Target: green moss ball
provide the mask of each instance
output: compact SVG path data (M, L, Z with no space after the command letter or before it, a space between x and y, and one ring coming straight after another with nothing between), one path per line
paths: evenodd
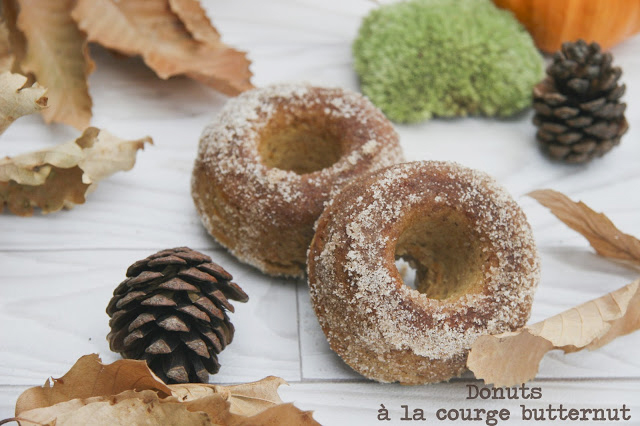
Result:
M509 116L529 106L533 86L543 78L543 61L530 36L510 12L496 8L490 0L411 0L386 5L373 10L363 21L353 45L354 67L360 78L362 92L367 96L392 120L398 122L417 122L436 116L448 117L470 115Z

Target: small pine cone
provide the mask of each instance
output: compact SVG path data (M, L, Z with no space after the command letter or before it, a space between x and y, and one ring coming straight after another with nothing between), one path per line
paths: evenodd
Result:
M240 287L231 281L232 276L220 266L212 262L210 257L185 247L161 251L135 263L127 269L127 278L116 289L107 309L110 320L111 331L107 337L111 349L126 358L146 360L151 369L166 383L208 382L209 373L214 374L220 369L216 356L233 340L234 328L225 311L235 311L228 299L244 302L249 298Z
M619 144L622 136L629 128L624 115L626 104L619 102L625 91L626 86L617 83L623 71L618 67L612 67L612 57L610 53L602 53L597 43L588 44L581 39L574 43L563 43L561 51L554 53L552 64L547 68L547 77L533 89L533 107L536 112L533 120L538 129L536 136L541 147L550 157L569 163L583 163L603 155Z

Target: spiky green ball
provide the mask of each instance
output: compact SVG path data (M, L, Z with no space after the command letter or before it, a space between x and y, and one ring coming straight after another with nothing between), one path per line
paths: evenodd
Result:
M530 36L509 11L497 9L490 0L411 0L383 6L372 11L363 21L353 47L356 71L360 78L362 92L367 96L391 119L398 122L417 122L436 116L444 117L470 115L508 116L530 106L532 87L543 78L543 61Z

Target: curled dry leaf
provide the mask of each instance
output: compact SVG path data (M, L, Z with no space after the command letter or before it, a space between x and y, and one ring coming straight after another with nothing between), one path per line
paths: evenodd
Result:
M57 211L62 208L84 203L86 194L93 189L98 181L118 171L130 170L135 163L136 152L144 147L145 143L153 143L149 137L136 140L122 140L103 130L89 127L78 139L52 148L21 155L11 158L0 159L0 212L6 205L12 213L23 216L33 215L34 206L46 213Z
M156 392L149 390L140 392L126 391L114 396L103 396L84 399L74 399L46 407L29 410L16 415L22 426L59 425L75 425L79 426L90 425L120 425L124 426L133 425L211 425L208 415L203 412L193 412L173 398L161 399Z
M198 0L169 0L169 4L172 11L178 16L194 39L201 42L216 46L220 41L220 35L216 29L212 25L205 12L201 6Z
M0 72L8 71L12 70L15 58L12 52L10 41L10 34L8 26L6 21L3 16L0 15Z
M107 365L102 364L97 354L81 357L68 373L60 379L53 379L53 387L48 380L44 387L30 388L20 396L16 405L16 418L23 425L126 425L137 424L160 425L172 424L197 425L253 425L275 425L292 426L319 425L313 420L311 412L304 412L289 404L283 404L277 393L277 388L285 382L280 378L270 377L257 382L226 387L217 385L187 384L166 386L149 370L144 362L126 359Z
M24 87L27 81L26 77L19 74L13 74L6 71L0 74L0 134L2 134L10 124L18 118L38 111L47 106L47 98L45 95L47 90L36 83L30 87Z
M283 403L277 392L278 387L286 383L282 378L271 376L258 382L229 386L224 389L229 393L229 400L231 404L230 411L235 414L240 414L244 416L252 416L268 408Z
M217 424L239 426L282 425L286 426L309 425L319 425L312 417L312 412L300 410L290 403L283 403L277 392L278 387L286 383L282 378L271 376L256 382L227 386L204 384L181 384L169 385L174 397L188 405L190 411L203 411L208 413L213 423ZM226 404L224 411L220 409Z
M311 413L300 411L291 404L284 404L277 392L278 387L286 383L282 378L270 376L257 382L227 386L204 384L181 384L169 385L175 397L179 400L190 406L190 410L205 411L210 415L214 423L233 425L258 425L262 424L295 425L313 425L317 424L312 418ZM227 404L226 410L212 409L217 402L215 396Z
M82 356L65 375L58 379L47 380L43 387L34 387L27 390L20 395L16 404L16 416L20 416L24 412L39 408L48 407L59 403L77 399L85 399L95 397L110 397L126 391L133 391L152 390L167 396L171 394L171 390L159 379L152 372L144 361L130 360L121 360L105 365L96 354Z
M60 122L68 124L83 131L90 123L92 102L88 89L87 78L95 66L89 55L86 36L79 30L71 17L71 12L76 0L17 0L20 7L17 22L18 29L22 31L26 40L26 49L25 56L19 64L24 73L32 73L38 82L49 89L50 108L42 112L46 122Z
M209 395L218 394L223 396L225 400L229 401L230 405L229 409L231 413L247 417L252 416L272 407L283 403L278 394L277 389L286 382L280 377L270 376L257 382L228 386L224 386L205 384L183 384L169 385L174 395L183 401L194 401Z
M249 64L245 54L230 47L221 42L218 33L211 26L202 9L194 1L180 0L131 0L118 2L111 0L78 0L72 14L80 29L86 33L89 39L126 55L140 55L148 66L153 69L160 78L166 79L172 76L183 74L202 82L228 95L234 95L251 88Z
M601 213L597 213L582 202L574 202L562 193L547 189L534 191L528 194L550 210L557 217L568 226L581 234L586 238L597 253L603 256L640 264L640 240L619 230L608 217Z
M219 33L212 25L198 0L7 0L0 0L2 11L0 18L0 71L9 70L27 75L49 89L50 107L43 112L45 120L65 123L82 130L88 126L91 118L92 101L88 90L87 77L95 69L88 50L88 38L124 55L139 55L163 79L182 74L199 81L229 95L235 95L252 87L248 60L245 53L236 50L223 43Z
M622 335L627 334L640 328L640 279L626 286L540 322L523 328L515 332L481 336L472 346L466 365L477 377L497 386L513 386L533 379L538 371L538 365L544 354L553 349L561 349L566 353L578 351L585 348L595 349Z
M244 419L239 422L234 424L234 426L263 426L284 425L288 426L307 425L321 425L313 419L311 411L302 411L298 409L292 404L288 403L275 406L247 419Z
M25 54L25 46L26 42L23 34L16 28L17 14L17 6L13 0L0 0L0 6L1 10L0 19L0 71L10 71L14 73L22 73L19 65Z
M243 417L234 415L230 413L229 408L230 404L221 394L212 394L196 399L187 401L183 401L178 398L178 401L190 411L195 412L203 412L207 414L211 423L218 425L230 425L243 419Z
M472 346L466 365L478 377L497 386L512 386L535 378L541 358L550 350L559 349L567 353L588 349L596 349L616 338L640 329L640 279L624 287L540 322L513 332L490 336L480 336ZM582 202L574 202L563 194L550 190L538 190L529 194L570 227L586 237L595 250L602 256L640 264L640 240L619 230L604 214L595 212Z

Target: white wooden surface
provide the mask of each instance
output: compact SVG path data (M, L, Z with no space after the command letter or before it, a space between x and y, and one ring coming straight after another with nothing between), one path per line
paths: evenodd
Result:
M412 387L371 383L354 373L330 351L311 308L305 282L269 278L241 264L214 243L201 227L189 194L190 173L201 129L222 107L226 98L184 77L161 81L137 59L118 59L95 45L92 50L98 69L90 78L94 107L93 123L123 137L152 136L156 144L139 154L136 168L103 181L87 203L70 211L29 218L0 214L0 418L11 416L16 397L28 386L42 384L48 376L60 376L83 354L98 352L106 363L119 358L109 351L105 337L108 331L107 302L129 264L160 249L184 244L205 251L230 270L252 299L245 305L239 304L232 318L237 330L235 342L221 354L222 371L211 380L220 383L252 381L270 375L282 376L292 384L280 393L303 409L314 409L319 422L336 425L377 424L377 411L383 403L395 421L380 424L401 424L402 405L424 409L428 424L437 423L433 413L440 408L509 408L513 414L510 424L518 424L519 401L465 401L467 383L479 384L470 375L448 384ZM511 191L524 208L534 229L543 262L543 278L533 306L532 321L536 321L624 285L636 277L635 272L595 256L584 240L523 194L533 189L551 187L606 212L623 231L640 236L640 39L635 37L613 49L616 64L623 66L630 130L619 147L602 159L585 166L569 167L551 163L537 151L530 112L509 120L474 118L431 121L420 125L397 126L407 158L451 160L489 172ZM376 4L370 1L258 0L203 0L225 41L250 52L256 85L297 80L359 89L351 66L350 45L363 15ZM579 408L616 407L624 403L631 409L632 420L623 424L640 424L640 332L618 340L597 351L565 355L553 352L544 359L535 385L542 387L543 399L528 403L532 408L562 403ZM3 156L49 146L78 136L76 131L61 125L46 126L38 116L18 120L0 139Z

